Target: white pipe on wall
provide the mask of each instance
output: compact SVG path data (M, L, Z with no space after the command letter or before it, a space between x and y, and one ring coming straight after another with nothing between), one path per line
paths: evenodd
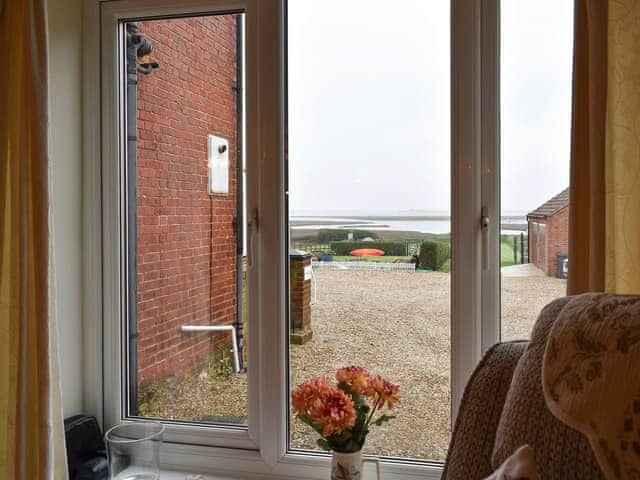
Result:
M234 360L234 369L235 373L240 373L239 358L237 348L237 342L236 327L229 325L220 325L216 326L208 325L183 325L180 329L184 332L200 332L223 331L231 331L232 335L232 348Z

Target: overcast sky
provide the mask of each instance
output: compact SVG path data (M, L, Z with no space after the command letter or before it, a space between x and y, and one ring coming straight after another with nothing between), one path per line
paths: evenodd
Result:
M297 212L372 212L414 210L450 211L450 42L449 1L443 0L289 0L289 136L291 208ZM529 211L568 186L573 13L572 0L502 0L502 203L503 211Z

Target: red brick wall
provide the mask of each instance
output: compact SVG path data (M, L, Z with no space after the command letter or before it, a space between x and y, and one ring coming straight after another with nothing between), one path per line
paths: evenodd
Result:
M529 239L528 243L529 253L529 262L534 264L546 273L546 219L535 219L529 221ZM544 224L544 231L539 227Z
M161 65L149 75L140 75L138 86L137 212L138 218L137 254L138 324L138 380L142 386L165 376L193 370L197 363L202 363L214 349L216 342L230 342L230 337L219 333L182 333L181 325L210 325L233 324L236 320L236 241L233 224L236 213L236 50L235 15L138 22L139 29L153 44L152 59ZM227 197L208 195L207 134L217 135L230 140L230 193Z
M547 235L547 275L555 276L557 269L557 262L556 253L568 253L568 239L569 217L569 207L567 206L548 218Z
M567 206L546 219L532 219L529 223L529 262L534 264L549 276L556 276L557 264L556 253L568 253L569 206ZM545 225L544 236L534 224Z
M311 268L312 262L312 258L311 254L301 254L290 255L290 320L291 326L290 341L295 344L303 344L312 339L311 321L312 317L311 300L311 278L305 279L305 269Z

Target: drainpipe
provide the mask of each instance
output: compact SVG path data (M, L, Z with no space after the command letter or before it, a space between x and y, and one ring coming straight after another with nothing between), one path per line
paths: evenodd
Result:
M235 222L236 238L237 284L237 313L235 327L237 334L237 343L234 347L236 352L239 352L239 365L241 370L245 370L242 351L244 342L243 331L244 318L243 320L244 308L243 302L244 294L244 259L243 255L244 245L244 189L243 180L244 176L243 127L243 96L244 92L243 77L243 19L241 15L236 15L236 83L234 88L236 99L236 218Z
M138 415L137 350L138 333L137 326L137 208L136 178L137 130L137 91L138 73L149 74L153 69L158 67L158 63L149 63L139 64L138 59L147 55L152 51L152 45L147 38L139 34L136 23L126 23L126 70L127 74L126 107L127 154L126 161L127 219L126 225L127 243L127 260L128 264L127 275L128 350L129 414L134 416Z

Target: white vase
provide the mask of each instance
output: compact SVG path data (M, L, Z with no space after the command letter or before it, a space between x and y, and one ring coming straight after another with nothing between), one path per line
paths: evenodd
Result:
M363 480L363 463L367 462L376 463L376 476L378 480L382 480L379 460L375 458L363 458L362 450L351 453L333 452L332 456L331 473L331 480Z

